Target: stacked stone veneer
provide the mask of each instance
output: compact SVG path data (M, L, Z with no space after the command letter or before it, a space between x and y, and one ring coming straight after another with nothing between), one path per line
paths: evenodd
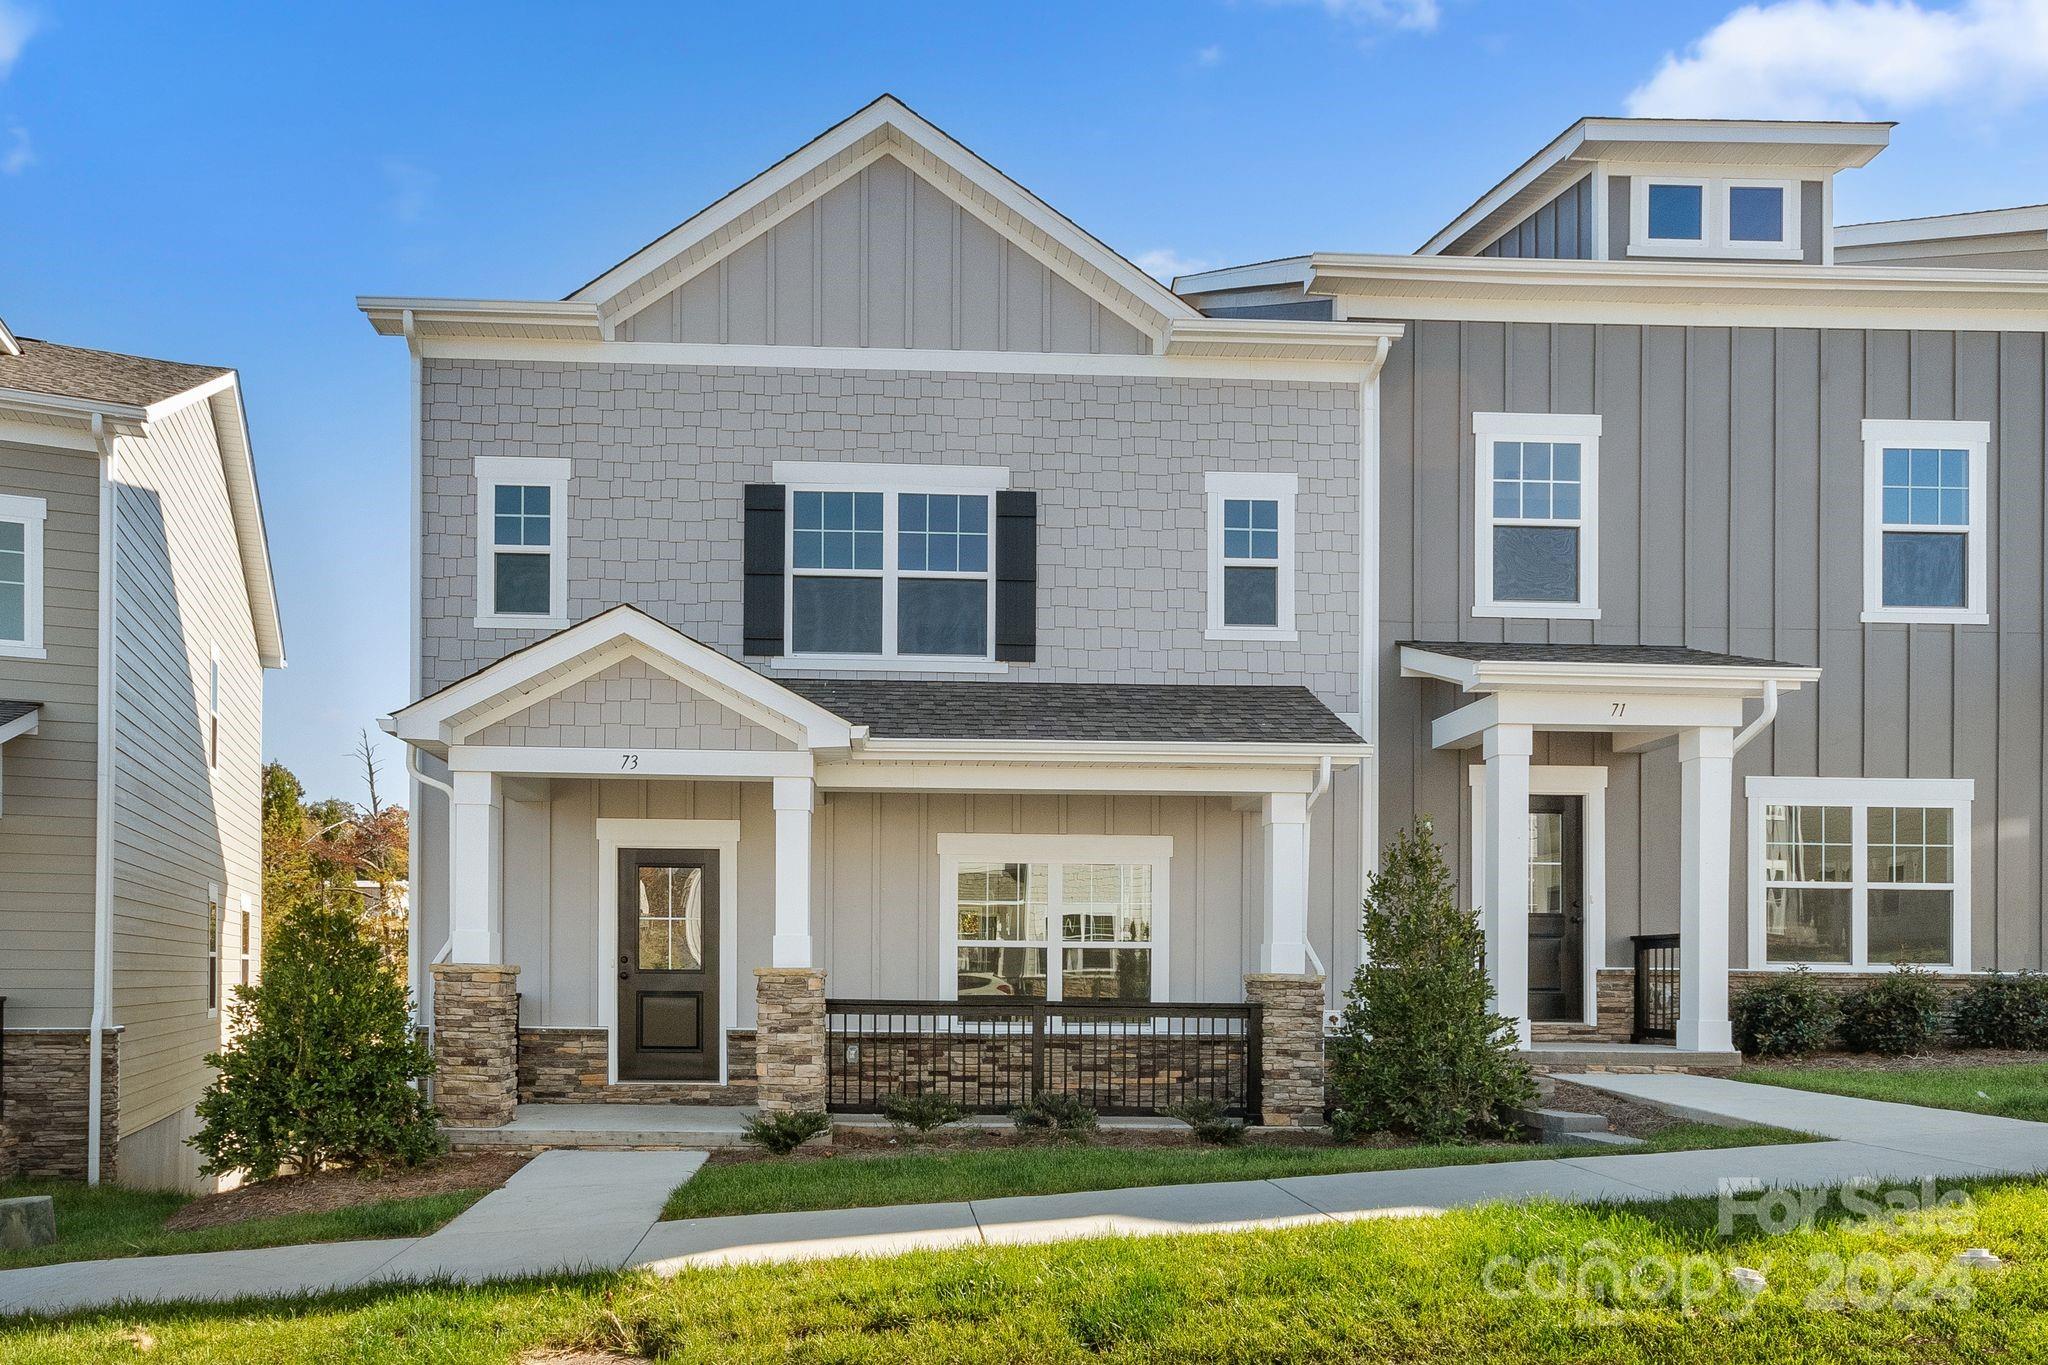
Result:
M457 1127L496 1127L511 1121L517 1097L517 969L516 965L439 963L432 965L435 1036L435 1101L446 1124Z
M1051 1035L1044 1040L1045 1088L1051 1093L1073 1095L1099 1111L1161 1110L1188 1099L1207 1098L1232 1108L1245 1102L1245 1043L1230 1037L1139 1037ZM1031 1037L1012 1033L975 1037L849 1031L830 1033L827 1044L839 1065L829 1097L833 1105L852 1106L898 1093L940 1092L971 1111L1000 1112L1025 1101L1032 1076Z
M1634 1020L1634 972L1632 968L1611 968L1598 971L1597 1023L1590 1025L1578 1022L1532 1024L1532 1040L1541 1042L1556 1041L1599 1043L1630 1043ZM1888 977L1887 972L1813 972L1807 975L1819 988L1839 996ZM1730 1003L1743 989L1782 976L1779 971L1737 970L1729 972ZM1969 987L1971 976L1947 974L1933 976L1932 981L1952 1005L1954 998Z
M599 1028L544 1027L519 1030L518 1099L520 1103L674 1103L717 1105L752 1105L757 1091L754 1032L734 1029L726 1033L728 1085L711 1082L608 1082L609 1052L607 1031Z
M826 1105L827 1073L825 1050L825 977L822 971L805 968L757 968L757 1013L756 1046L759 1106L763 1111L822 1110Z
M1245 999L1261 1009L1261 1083L1262 1121L1269 1126L1320 1126L1324 1121L1326 1098L1324 1050L1324 979L1317 974L1248 974L1244 979Z
M82 1029L13 1029L0 1034L0 1061L5 1063L0 1080L0 1177L82 1179L86 1176L89 1097L89 1031ZM102 1096L102 1178L111 1182L116 1176L118 1132L119 1030L105 1032L101 1056Z

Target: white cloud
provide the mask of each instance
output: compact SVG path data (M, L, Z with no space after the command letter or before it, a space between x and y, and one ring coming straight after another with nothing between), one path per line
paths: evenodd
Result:
M1133 258L1133 263L1162 283L1170 283L1175 276L1198 273L1214 268L1215 262L1184 256L1172 248L1157 248L1140 253Z
M29 134L20 124L10 123L7 129L6 145L0 148L0 174L17 175L35 163L36 157Z
M1435 30L1440 18L1439 0L1269 0L1269 3L1295 4L1302 3L1317 4L1333 17L1356 22L1417 31Z
M398 157L385 157L379 165L390 191L389 210L394 220L403 225L416 224L426 216L438 178L435 173L413 161Z
M12 0L0 0L0 79L4 79L39 26L35 15Z
M1196 65L1204 68L1213 67L1219 65L1223 59L1223 49L1220 45L1212 44L1198 49L1195 55Z
M1864 118L1923 106L1968 100L2012 105L2048 92L2048 0L1967 0L1952 9L1925 8L1916 0L1777 0L1736 9L1682 53L1668 54L1658 72L1628 96L1627 111L1642 117Z

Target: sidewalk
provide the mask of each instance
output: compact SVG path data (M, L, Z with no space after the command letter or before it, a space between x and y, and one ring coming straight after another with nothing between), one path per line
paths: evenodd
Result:
M702 1152L551 1152L537 1158L507 1184L428 1238L65 1264L0 1273L0 1313L51 1312L130 1301L205 1300L326 1291L373 1283L442 1278L473 1281L582 1269L642 1267L664 1275L695 1266L1048 1241L1091 1236L1209 1232L1423 1213L1496 1201L1631 1201L1718 1193L1726 1179L1786 1187L1832 1185L1863 1177L1975 1177L2048 1171L2048 1125L1676 1074L1575 1076L1578 1083L1683 1109L1703 1119L1782 1126L1834 1139L1805 1145L1637 1155L1569 1156L1495 1164L1172 1186L949 1203L658 1222L668 1192L703 1164Z

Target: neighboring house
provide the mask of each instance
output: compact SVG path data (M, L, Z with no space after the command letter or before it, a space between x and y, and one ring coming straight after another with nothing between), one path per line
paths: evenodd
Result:
M227 993L256 976L260 939L260 787L263 669L284 665L277 610L243 408L235 372L16 338L0 326L0 999L0 1165L25 1175L76 1177L144 1186L198 1187L192 1108L211 1075L202 1059L221 1044Z
M1930 266L1963 269L2007 269L2048 270L2048 205L2029 206L1839 226L1836 230L1836 260L1898 266Z
M1320 1013L1359 963L1358 901L1384 836L1430 817L1485 921L1500 1004L1530 1035L1629 1038L1633 936L1645 933L1652 1030L1695 1056L1726 1054L1730 971L1810 961L1846 973L1912 958L1959 970L2040 963L2042 345L2048 278L1834 265L1832 179L1883 149L1886 125L1583 120L1411 256L1309 255L1158 284L897 101L883 98L560 301L363 298L366 315L413 353L414 700L386 721L415 761L415 960L430 979L444 1106L459 1124L498 1124L523 1100L699 1099L858 1106L895 1087L938 1085L987 1106L1022 1066L1112 1106L1145 1108L1227 1073L1278 1123L1320 1116ZM1232 1073L1251 1037L1256 1004L1261 1077Z

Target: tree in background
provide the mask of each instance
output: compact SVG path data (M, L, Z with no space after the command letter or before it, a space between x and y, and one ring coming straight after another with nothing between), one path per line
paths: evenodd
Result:
M266 765L264 788L264 885L266 906L291 907L318 898L323 892L348 893L359 902L365 931L386 962L404 978L407 951L406 905L409 851L408 816L404 807L384 802L379 789L381 771L371 739L364 730L354 753L362 768L368 800L363 806L335 796L308 803L301 783L280 763ZM282 915L272 913L266 925L266 942Z

